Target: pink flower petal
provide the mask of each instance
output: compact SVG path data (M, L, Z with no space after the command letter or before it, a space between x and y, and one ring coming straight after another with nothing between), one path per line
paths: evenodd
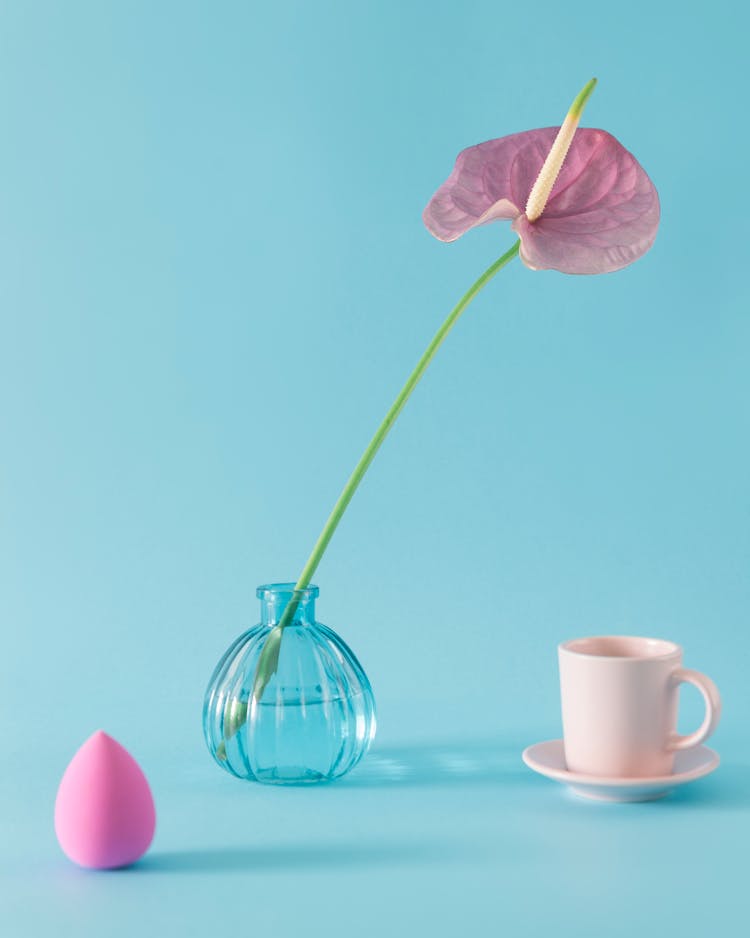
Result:
M523 214L529 194L557 132L557 128L546 128L517 134L471 147L459 154L453 171L423 212L426 226L438 239L451 242L475 226L501 218L514 219L513 226L521 238L521 258L530 269L555 269L568 273L602 273L616 270L633 262L652 247L659 221L659 201L654 185L633 156L612 135L597 129L578 129L542 216L531 224Z
M457 157L454 169L447 180L437 191L423 213L424 222L432 234L440 240L448 242L455 240L473 227L499 218L514 219L523 212L528 194L554 138L556 130L528 131L489 141L463 150ZM533 176L527 186L528 176Z

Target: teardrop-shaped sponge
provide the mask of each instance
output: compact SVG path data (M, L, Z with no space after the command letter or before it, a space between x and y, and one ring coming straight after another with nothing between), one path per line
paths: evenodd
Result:
M149 785L136 760L115 740L99 729L80 747L65 771L58 790L55 807L55 830L60 845L68 857L81 866L100 869L116 868L132 864L146 852L152 840L155 828L155 806Z

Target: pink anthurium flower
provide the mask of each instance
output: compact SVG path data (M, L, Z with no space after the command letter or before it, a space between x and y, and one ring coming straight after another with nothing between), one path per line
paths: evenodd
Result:
M635 158L604 130L577 130L582 111L597 81L593 78L576 97L561 127L527 131L467 148L459 155L454 170L429 203L423 217L429 231L442 241L453 241L472 228L499 219L510 219L519 239L479 277L449 313L402 388L353 471L332 510L296 583L296 591L308 587L326 548L358 486L395 421L450 330L483 287L518 254L531 269L553 268L567 273L586 274L610 272L632 263L652 247L659 221L659 200L654 186ZM250 701L229 701L227 711L241 716L228 719L225 734L232 735L245 715L261 698L278 664L283 632L293 618L299 601L289 601L277 626L271 630L258 662Z
M520 258L530 269L555 269L566 273L585 274L605 273L625 267L643 255L653 245L659 221L659 201L655 187L636 159L608 132L596 129L577 129L582 110L597 80L592 79L575 100L562 127L525 131L470 147L460 152L453 171L431 199L423 215L428 230L441 241L451 242L476 226L500 219L512 220L512 228L520 235Z

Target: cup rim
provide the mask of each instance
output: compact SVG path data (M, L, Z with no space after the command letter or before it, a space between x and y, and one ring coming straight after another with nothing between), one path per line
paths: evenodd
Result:
M591 660L602 660L635 663L640 663L650 661L664 661L674 657L679 657L682 652L681 646L670 640L646 636L624 635L615 635L609 634L583 637L571 639L560 643L558 647L559 652ZM611 645L619 641L625 645L630 642L647 650L630 654L607 654L585 649L586 645L602 644L607 643Z

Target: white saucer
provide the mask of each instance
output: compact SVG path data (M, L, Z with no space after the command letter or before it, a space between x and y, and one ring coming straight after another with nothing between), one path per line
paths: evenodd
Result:
M524 763L535 772L568 785L577 794L591 799L614 802L636 802L653 800L663 797L677 787L707 775L717 768L720 760L718 754L706 746L698 746L691 749L676 752L673 775L640 778L628 777L598 777L567 771L562 740L558 739L538 743L527 748L522 755Z

